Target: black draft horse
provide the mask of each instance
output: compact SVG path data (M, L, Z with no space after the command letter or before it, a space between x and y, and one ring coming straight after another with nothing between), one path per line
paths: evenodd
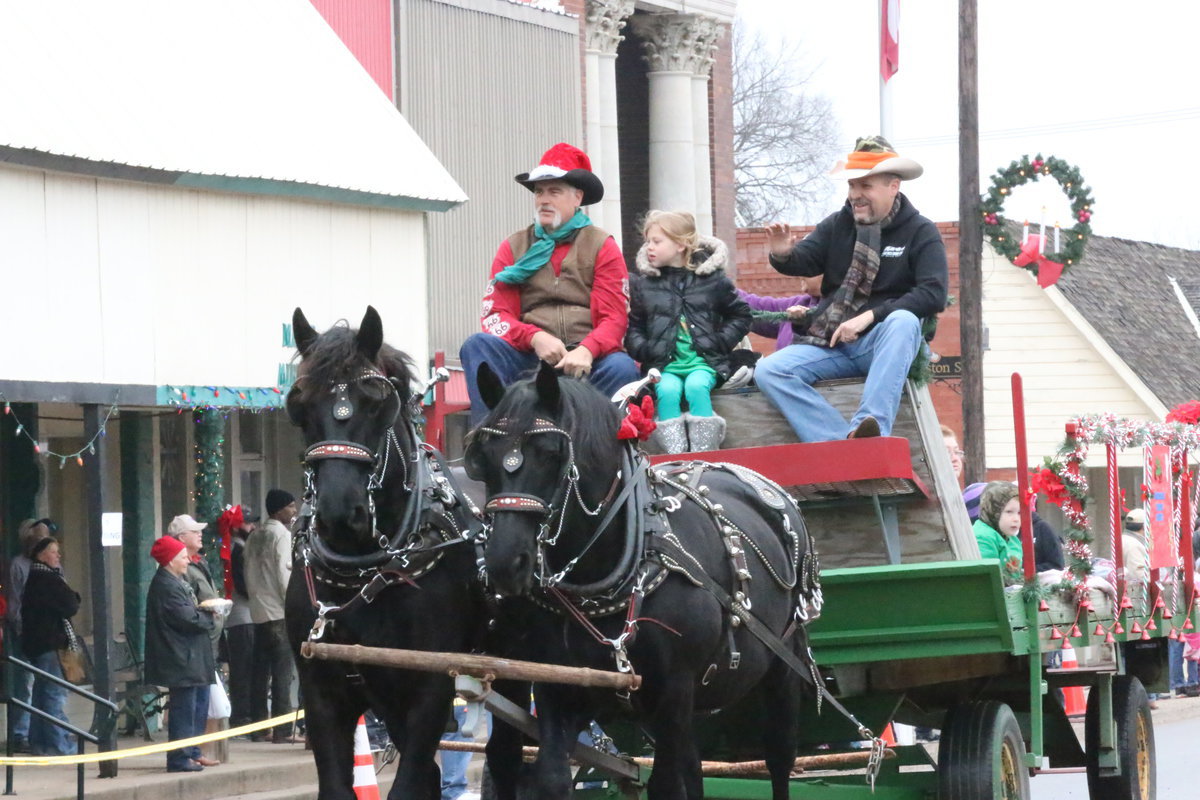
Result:
M305 659L299 653L305 641L468 653L476 644L483 615L474 548L469 542L476 522L469 502L464 500L440 468L440 459L418 442L410 406L421 398L412 388L413 366L408 356L384 343L380 315L369 306L358 331L337 325L319 336L297 307L292 326L301 358L296 381L287 398L287 412L305 436L306 503L298 523L296 558L287 594L286 619L289 639L295 653L322 800L353 800L353 742L357 720L370 707L383 722L401 757L389 798L436 800L440 795L440 776L434 757L451 710L453 686L450 676Z
M496 640L509 646L505 656L549 663L605 669L632 668L644 681L628 700L654 745L654 767L646 790L652 800L700 800L703 794L700 760L692 726L694 714L722 709L759 687L768 703L763 751L771 774L774 800L785 800L796 748L798 711L804 689L798 674L736 620L711 587L703 588L694 576L703 571L787 642L791 652L808 652L788 628L819 607L816 558L797 508L782 489L746 469L680 463L648 470L635 448L618 440L619 411L586 382L560 377L544 364L536 377L504 389L486 365L479 370L479 387L491 411L485 422L471 434L465 458L468 474L486 483L491 526L485 556L489 586L502 597ZM619 708L613 692L540 682L534 686L540 753L529 774L519 768L518 736L498 723L488 744L488 765L499 800L528 796L556 800L570 796L569 750L588 721Z

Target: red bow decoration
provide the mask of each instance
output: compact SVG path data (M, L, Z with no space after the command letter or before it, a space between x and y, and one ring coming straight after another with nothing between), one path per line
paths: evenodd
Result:
M645 441L657 427L654 420L655 410L653 398L648 395L642 401L640 405L630 403L627 407L626 415L622 421L617 433L617 438L621 440L635 438Z
M219 554L223 569L224 585L224 596L228 599L232 599L233 586L231 558L232 554L232 531L244 524L242 505L234 505L226 508L216 522L221 539Z
M1037 267L1037 282L1041 288L1046 288L1056 283L1063 271L1064 265L1049 259L1039 252L1042 236L1037 234L1030 234L1021 247L1021 252L1013 261L1014 266L1025 267L1035 263Z

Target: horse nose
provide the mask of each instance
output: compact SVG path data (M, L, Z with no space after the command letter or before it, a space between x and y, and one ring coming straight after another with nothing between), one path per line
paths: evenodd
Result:
M355 504L352 508L348 517L348 522L351 527L356 530L367 530L370 524L370 520L368 510L364 504Z

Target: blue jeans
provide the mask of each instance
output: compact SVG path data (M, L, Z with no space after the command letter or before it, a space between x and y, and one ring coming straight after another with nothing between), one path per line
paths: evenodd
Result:
M469 420L470 427L474 428L482 422L489 411L479 393L476 378L478 367L485 362L505 386L531 374L538 366L539 360L534 352L518 351L498 336L485 333L476 333L469 337L460 348L460 360L463 366L471 405ZM606 396L610 396L627 383L637 380L640 376L636 363L622 350L595 360L588 381Z
M921 342L920 321L909 311L894 311L865 335L850 343L841 343L832 348L803 344L789 346L761 359L755 368L755 379L760 389L778 407L802 442L812 442L844 439L867 415L877 419L882 436L890 435L907 375ZM848 424L812 385L817 381L867 376L859 409Z
M469 752L442 750L440 754L441 764L441 800L455 800L468 789L468 785L466 773L473 754ZM461 730L466 720L466 705L456 705L452 708L458 728L454 733L443 734L442 739L446 741L473 741L473 739L464 735ZM484 710L489 735L491 732L491 714Z
M31 702L34 678L33 674L25 670L13 668L13 698L26 702ZM28 739L30 728L30 713L15 706L11 706L11 735ZM5 644L13 647L13 655L23 660L29 660L18 642L20 637L14 631Z
M1171 691L1182 690L1185 686L1200 685L1200 664L1194 661L1188 661L1183 658L1184 644L1183 640L1168 640L1169 668L1169 686Z
M686 398L690 414L694 416L713 416L713 409L711 401L711 392L716 382L716 374L710 370L697 369L684 375L664 372L655 388L658 407L656 416L660 420L668 420L681 416L681 398Z
M31 754L47 756L70 755L78 752L70 733L37 715L30 715L28 734ZM32 705L56 718L65 722L69 720L64 710L68 689L37 676L34 681L32 693ZM61 678L62 674L57 652L53 650L30 658L30 663L41 670Z
M168 712L168 738L172 741L190 738L204 733L207 722L210 686L169 687ZM177 769L187 766L189 760L201 758L200 746L191 746L168 751L166 755L168 770Z

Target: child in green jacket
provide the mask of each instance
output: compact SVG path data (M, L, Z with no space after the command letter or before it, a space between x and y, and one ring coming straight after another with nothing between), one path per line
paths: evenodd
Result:
M979 517L973 527L982 558L994 558L1000 561L1006 584L1010 585L1020 583L1023 577L1022 561L1023 557L1021 541L1019 537L1020 523L1020 508L1016 485L1006 481L993 481L986 486L980 498Z

